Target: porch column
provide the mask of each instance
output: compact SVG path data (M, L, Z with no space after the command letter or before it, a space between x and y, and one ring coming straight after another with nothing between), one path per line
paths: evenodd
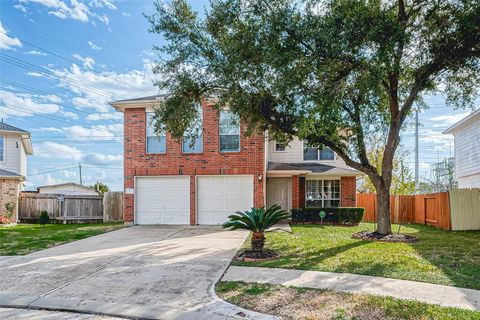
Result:
M341 201L340 206L345 207L355 207L356 205L356 177L341 177Z
M292 202L292 208L299 208L300 206L299 196L300 194L300 185L299 180L300 180L298 175L294 175L293 177L292 175L292 199L291 204Z

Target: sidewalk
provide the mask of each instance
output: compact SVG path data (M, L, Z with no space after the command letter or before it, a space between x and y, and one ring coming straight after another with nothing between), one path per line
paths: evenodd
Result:
M467 289L412 281L342 273L338 273L270 268L246 267L231 266L227 271L221 281L236 281L266 283L275 285L279 285L320 289L324 289L354 293L387 296L400 299L412 300L449 307L455 307L473 310L480 311L480 290Z

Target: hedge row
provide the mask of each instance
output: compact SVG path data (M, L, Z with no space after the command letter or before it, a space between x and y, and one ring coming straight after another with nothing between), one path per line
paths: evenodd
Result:
M323 211L327 214L323 219L323 223L328 224L353 225L357 224L363 219L364 213L364 208L356 207L345 207L331 208L310 207L306 208L295 208L291 210L292 214L292 223L321 223L320 212Z

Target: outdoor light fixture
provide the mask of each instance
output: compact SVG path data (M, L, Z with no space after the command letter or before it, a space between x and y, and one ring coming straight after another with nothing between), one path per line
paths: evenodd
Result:
M259 176L258 174L258 180L261 181L262 181L263 177L264 176L260 174Z

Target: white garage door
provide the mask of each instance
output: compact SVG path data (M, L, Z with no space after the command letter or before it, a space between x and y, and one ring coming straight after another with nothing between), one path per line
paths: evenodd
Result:
M199 176L197 179L197 224L222 224L228 220L228 216L238 211L242 211L250 209L253 205L253 176Z
M187 176L165 176L163 177L137 177L135 187L136 191L135 200L135 218L136 224L142 225L163 224L190 224L190 178Z

